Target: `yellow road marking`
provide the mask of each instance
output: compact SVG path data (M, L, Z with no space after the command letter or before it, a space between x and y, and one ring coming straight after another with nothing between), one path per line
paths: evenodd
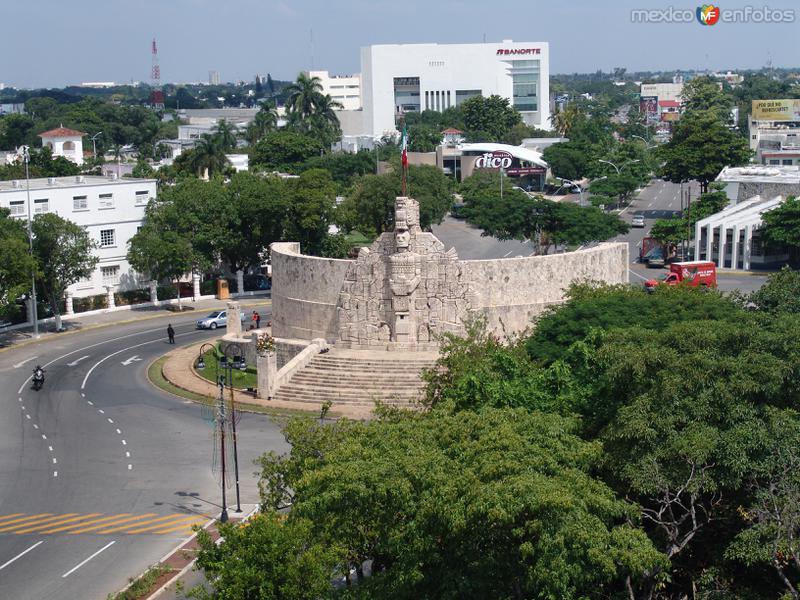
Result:
M59 520L43 525L38 523L36 526L16 531L15 533L21 534L33 532L42 529L46 529L53 526L60 525L77 521L81 521L88 518L100 516L103 513L92 513Z
M207 519L198 519L198 520L180 525L175 527L171 527L166 529L158 529L150 532L156 534L161 534L168 533L176 531L183 530L190 528L195 525L203 523L207 521Z
M125 531L125 533L136 533L150 529L167 526L180 520L186 520L194 518L196 516L186 517L182 519L176 520L177 517L181 517L181 513L166 516L135 524L134 526L137 527L141 525L148 525L148 527ZM127 530L129 526L103 531L100 533L113 533L118 531ZM154 523L158 523L158 525L153 526Z
M116 515L87 521L54 529L49 529L45 531L41 531L40 533L47 534L57 533L77 528L82 528L88 525L91 525L99 523L103 523L103 526L113 525L115 523L108 523L108 521L115 521L123 517L130 516L130 512Z
M156 515L156 513L149 513L141 515L122 519L121 519L113 523L104 523L99 525L68 532L72 535L103 529L111 525L117 525L125 522L134 521ZM138 523L134 523L133 526L138 525Z
M0 517L0 526L2 526L2 521L7 521L5 520L11 519L15 517L23 516L25 513L14 513L16 514L7 515Z
M78 513L69 513L60 515L47 517L40 520L39 523L43 523L48 522L55 521L60 519L78 515ZM28 523L23 523L17 524L11 527L3 527L0 532L10 532L14 530L27 527L31 525L29 521Z
M28 516L28 517L14 519L6 522L2 526L10 525L8 524L28 521L32 521L38 518L52 516L52 513L40 513L40 514Z

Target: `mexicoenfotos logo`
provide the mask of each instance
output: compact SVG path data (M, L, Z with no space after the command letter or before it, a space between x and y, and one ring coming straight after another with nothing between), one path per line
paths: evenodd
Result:
M739 8L732 8L722 9L719 5L705 4L693 10L670 6L665 8L653 9L631 9L631 22L636 23L658 24L665 23L691 23L696 21L703 26L712 26L719 22L726 23L745 23L768 24L793 23L796 21L795 9L774 9L767 6L757 7L750 5Z
M700 24L708 26L715 25L718 21L720 17L720 8L713 5L704 5L696 8L696 15L697 19Z

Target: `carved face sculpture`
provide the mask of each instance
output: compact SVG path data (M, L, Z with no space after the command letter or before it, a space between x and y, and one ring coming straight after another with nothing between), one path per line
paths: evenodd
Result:
M405 208L397 208L395 211L395 246L397 251L403 251L409 248L410 242L410 233L407 218L407 214Z

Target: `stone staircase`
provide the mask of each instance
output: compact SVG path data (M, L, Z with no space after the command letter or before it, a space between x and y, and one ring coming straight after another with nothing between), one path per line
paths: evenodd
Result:
M398 352L340 349L334 347L327 353L317 355L276 392L275 399L283 401L320 404L330 399L334 408L338 405L372 408L376 400L396 406L410 406L423 397L424 384L421 378L421 370L433 366L438 356L436 352Z

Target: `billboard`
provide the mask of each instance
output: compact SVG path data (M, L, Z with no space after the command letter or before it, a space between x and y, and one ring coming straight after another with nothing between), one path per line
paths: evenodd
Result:
M640 96L640 112L644 115L647 122L654 122L659 120L658 96Z
M774 99L770 100L752 100L752 120L779 121L800 121L800 99Z

